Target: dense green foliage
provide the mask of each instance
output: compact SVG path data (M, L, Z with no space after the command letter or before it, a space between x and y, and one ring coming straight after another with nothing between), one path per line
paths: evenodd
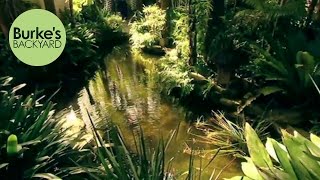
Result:
M1 89L0 100L0 114L1 118L0 131L0 145L1 149L0 158L0 175L1 179L23 179L21 178L29 179L37 177L48 179L58 176L62 177L68 174L68 168L75 167L74 163L85 151L76 150L72 149L71 142L76 140L70 136L64 134L61 127L53 117L54 110L53 109L54 104L48 100L44 102L43 97L36 94L32 94L26 97L17 94L18 91L26 85L24 84L13 87L9 84L12 78L1 78L0 89ZM18 145L19 142L20 149L16 148L16 153L12 154L14 147ZM17 137L8 136L13 134ZM6 146L8 140L8 145Z
M165 22L165 11L160 9L158 6L154 5L152 6L148 6L144 8L142 13L137 12L137 13L134 18L136 19L131 25L130 32L131 36L130 40L132 43L132 48L138 50L147 47L151 47L154 45L158 45L161 38L161 32L164 28Z
M56 90L60 87L66 88L63 84L71 84L74 86L78 86L84 83L85 80L93 76L94 72L99 66L106 54L110 52L113 47L124 42L127 38L120 28L122 21L120 17L100 9L94 4L83 7L81 11L75 12L71 15L69 11L63 12L63 23L65 24L67 36L67 43L64 51L60 57L56 61L45 67L31 67L24 64L17 60L11 51L9 45L5 39L1 35L0 40L1 53L0 57L2 65L0 67L2 76L10 76L15 77L16 84L27 82L31 88L32 87L41 84L41 88L45 88L51 92Z
M167 94L174 94L183 99L195 98L201 99L210 104L211 108L239 113L243 112L246 108L262 104L266 97L272 99L277 108L300 107L301 112L306 111L305 107L309 107L313 104L317 104L319 99L310 77L312 77L315 83L319 84L318 65L320 54L318 46L320 41L318 11L310 11L315 4L306 4L309 8L305 9L305 2L299 1L286 2L255 0L250 0L237 2L229 1L224 4L216 4L216 10L213 6L215 2L207 0L201 1L193 0L191 4L187 1L179 1L168 8L170 22L168 27L163 24L166 19L162 16L161 21L153 16L157 12L143 14L143 18L133 22L130 32L134 49L146 46L142 41L151 46L158 45L162 35L160 31L164 28L168 28L170 41L166 55L158 62L160 80L165 86L161 89ZM313 119L317 114L313 112L309 119ZM149 27L158 27L151 31ZM152 7L146 7L146 11ZM196 60L191 59L196 56ZM144 27L147 23L148 28ZM152 6L156 11L156 7ZM153 37L145 41L149 37Z
M13 87L9 84L12 78L2 78L0 86L1 90L0 98L1 102L1 109L0 114L2 118L0 129L0 145L1 149L0 158L0 177L4 179L31 179L35 178L52 179L74 179L88 177L94 179L134 179L138 180L143 179L169 179L180 176L178 172L173 173L165 159L165 153L175 135L176 131L169 135L167 141L160 140L158 146L154 149L150 149L141 130L135 139L136 148L133 152L129 152L123 136L118 128L110 124L107 139L103 139L100 132L95 126L94 120L89 116L91 129L79 129L73 134L68 133L71 127L65 129L63 119L58 120L54 118L53 103L48 100L44 101L44 97L37 98L36 94L25 97L16 94L24 85ZM87 133L92 134L93 140L89 141L80 149L72 145L83 141L82 136ZM189 179L195 179L199 178L199 174L193 174L193 172L198 171L191 162L189 172ZM193 161L192 155L189 161Z
M214 144L228 152L236 151L242 154L250 154L252 160L252 148L262 146L249 142L251 138L258 138L257 135L247 134L248 128L244 126L244 122L248 121L254 126L260 137L264 138L268 131L285 123L297 125L297 120L287 117L287 121L279 122L272 119L265 120L268 109L292 110L304 115L305 119L298 122L315 125L313 130L317 131L319 116L316 108L319 104L319 98L317 85L320 81L319 77L320 39L320 1L275 1L253 0L234 1L194 0L187 1L181 0L172 3L169 8L170 16L170 22L169 29L171 42L165 49L167 54L157 63L160 77L160 82L164 84L161 91L180 97L183 103L190 101L196 104L197 101L208 103L201 106L210 106L210 109L232 112L233 114L229 120L221 114L215 114L212 122L198 122L196 126L207 134L202 140L210 144ZM281 162L271 169L260 169L260 165L253 162L261 175L249 177L255 179L267 179L271 178L280 179L302 179L289 173L289 177L283 171ZM282 133L284 144L290 152L287 141L296 141L302 144L301 137L294 137ZM320 176L314 170L319 168L311 165L308 169L311 180ZM317 159L313 154L309 154L310 158L303 156L299 161L304 162L311 160L315 166ZM289 152L288 156L299 156L305 148L293 155ZM130 31L131 37L136 37L137 31ZM292 166L296 166L297 162L293 158ZM247 176L245 169L253 164L244 166L244 171ZM269 165L264 168L272 167L271 160ZM155 36L155 32L150 31L151 35ZM263 110L257 111L261 106ZM136 29L136 25L130 28ZM273 173L280 176L275 177ZM247 142L249 147L245 147ZM300 172L296 174L304 174Z
M194 86L191 82L192 80L189 76L190 69L187 65L188 60L190 51L189 50L189 42L187 38L188 34L188 18L185 11L181 10L174 10L172 13L173 22L172 20L172 37L175 48L166 54L166 56L162 58L159 64L159 70L160 70L159 74L161 78L161 82L165 84L163 91L170 94L173 89L177 88L181 88L181 93L183 96L189 94L193 90Z
M188 174L186 179L200 179L202 168L194 168L193 149L190 153L189 171L184 173L172 169L170 162L166 162L166 151L176 134L170 134L167 141L159 141L153 150L149 146L140 128L134 138L135 148L130 149L118 128L108 122L106 127L97 127L96 120L87 113L89 121L83 121L83 127L64 127L64 122L54 118L54 105L51 101L52 97L57 95L56 90L62 88L57 96L72 91L73 95L65 95L71 98L82 87L90 94L87 81L94 76L96 70L103 67L104 57L116 46L129 39L133 51L161 56L155 64L160 91L179 98L180 102L195 111L199 109L204 117L214 110L213 118L202 121L198 120L194 127L203 133L191 141L200 141L214 146L213 152L236 155L247 160L241 163L244 176L238 176L231 179L319 179L320 138L313 134L307 139L295 131L293 136L285 130L279 130L289 125L303 125L302 129L319 133L320 77L320 0L236 0L232 1L216 0L174 0L146 1L139 0L121 1L107 0L103 1L81 0L68 1L69 8L60 14L67 33L67 44L60 58L46 67L30 67L18 61L11 51L7 41L10 25L20 13L38 6L22 1L0 0L0 151L0 179L30 179L34 178L47 179L136 179L172 179L181 178L180 174ZM277 121L271 114L278 110L285 120ZM128 100L130 95L129 91L124 99L118 95L115 101ZM147 100L148 108L152 108L152 98ZM123 73L115 65L120 80ZM291 112L299 114L298 118L291 118ZM79 128L72 134L68 134L72 128ZM51 95L47 100L39 94ZM116 83L109 91L116 91ZM112 85L106 72L106 81ZM281 137L283 141L275 140L276 136ZM140 77L135 83L143 83ZM80 148L76 143L85 143ZM91 140L83 138L87 134ZM216 153L209 164L214 160Z
M282 133L282 144L271 138L268 138L265 147L255 132L248 123L246 124L245 131L245 135L250 156L251 157L246 158L247 162L242 162L242 169L246 177L245 178L237 177L231 179L309 179L319 179L320 176L319 171L319 158L320 148L319 146L320 138L312 134L310 136L310 141L295 131L294 136L283 130Z
M309 97L317 97L317 93L312 82L310 77L312 77L318 84L319 80L319 70L317 66L319 60L315 58L307 52L303 52L301 51L297 52L296 57L291 54L280 56L287 59L282 59L278 60L269 53L265 51L260 50L262 55L261 58L254 59L253 64L249 68L254 74L255 78L264 78L266 84L260 84L264 88L269 88L270 90L274 90L274 92L283 92L287 97L296 97L291 99L287 99L293 103L299 103L303 102L317 100Z

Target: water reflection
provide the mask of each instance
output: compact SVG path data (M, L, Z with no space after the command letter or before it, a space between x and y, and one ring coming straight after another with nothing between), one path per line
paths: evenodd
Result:
M185 119L185 112L182 108L167 101L162 98L158 90L161 85L157 83L156 78L150 73L146 73L155 71L153 62L158 59L151 57L142 57L148 59L148 64L145 64L139 56L133 56L128 48L124 47L114 50L105 60L105 67L98 71L94 79L89 82L88 86L83 89L74 103L73 108L77 109L78 114L85 122L89 120L86 114L86 108L96 121L98 127L107 127L107 121L111 121L117 125L121 130L126 142L132 150L134 146L134 141L133 132L137 132L142 129L149 145L154 148L161 136L165 138L174 130L179 126L179 131L171 146L167 152L167 160L173 158L172 165L175 171L182 173L188 170L189 159L188 148L203 149L206 145L197 144L191 135L187 133L187 129L191 128ZM218 173L231 159L230 157L220 157L215 159L203 174L204 179L208 179L215 168ZM199 151L194 165L199 165L201 161L205 165L210 161L214 153L211 151ZM239 168L235 162L222 173L222 177L230 177L239 172Z

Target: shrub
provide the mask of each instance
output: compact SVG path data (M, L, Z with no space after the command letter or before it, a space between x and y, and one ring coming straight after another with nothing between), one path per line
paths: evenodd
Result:
M162 83L166 84L163 87L162 91L168 94L170 94L173 89L177 88L182 91L180 92L181 96L185 96L189 94L190 94L194 87L195 86L191 83L193 79L189 77L189 74L190 70L186 63L183 59L179 59L177 50L175 49L169 52L168 52L166 56L161 59L158 64L159 68L159 74L161 83Z
M189 19L187 13L182 10L174 10L172 14L173 14L172 17L174 19L172 22L172 37L174 42L175 48L177 51L178 52L177 57L179 57L180 60L185 61L186 64L189 57L190 52L189 45L189 39L185 37L188 37L189 26L188 28Z
M76 12L80 12L82 10L83 6L93 5L91 4L93 4L93 0L73 0L73 10Z
M130 33L131 37L130 40L132 44L133 49L139 50L145 47L149 47L158 44L160 40L161 36L161 32L164 28L166 19L165 16L165 11L160 9L157 5L151 5L153 6L148 6L144 7L143 12L140 14L139 12L135 15L137 20L130 24L131 28L130 29Z
M105 146L97 147L96 155L101 165L100 167L93 167L97 173L97 175L101 177L101 179L133 179L137 180L142 179L165 179L165 152L166 144L162 141L158 146L154 152L150 152L147 146L142 133L140 134L138 139L136 148L137 154L130 153L126 146L119 130L114 128L110 134L110 135L115 145L114 149L109 149ZM103 139L99 135L96 129L94 127L93 132L95 137L96 145L105 144ZM94 176L94 173L91 173L91 176Z
M96 38L91 28L85 25L77 24L74 28L73 26L72 28L70 24L66 26L67 40L66 48L65 49L62 56L66 59L68 59L72 64L77 65L83 63L89 59L96 56L98 47L96 44Z
M109 14L104 18L107 25L111 28L116 31L123 32L121 31L125 28L124 24L125 22L122 17L118 14Z
M81 11L75 12L73 16L70 16L70 12L66 11L63 15L64 23L66 26L70 25L72 29L75 26L80 26L85 27L93 33L96 40L96 45L102 48L110 49L116 45L126 40L126 36L120 29L123 22L121 17L117 15L108 13L109 12L99 8L96 4L90 4L92 5L83 6Z

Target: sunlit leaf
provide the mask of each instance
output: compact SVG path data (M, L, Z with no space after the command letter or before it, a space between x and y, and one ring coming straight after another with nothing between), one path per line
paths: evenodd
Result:
M273 165L270 157L268 153L257 134L256 133L251 126L247 123L246 122L245 129L245 137L247 141L247 144L250 156L255 165L259 167L272 167Z

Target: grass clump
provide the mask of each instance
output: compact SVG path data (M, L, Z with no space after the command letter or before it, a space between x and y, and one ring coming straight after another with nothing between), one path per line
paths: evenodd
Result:
M219 148L223 154L231 154L239 156L243 156L248 154L248 150L246 144L247 142L245 136L245 120L240 118L236 121L232 121L227 119L223 113L219 112L213 112L213 117L207 122L203 122L198 120L196 124L196 128L202 131L206 135L202 136L197 135L200 139L199 141L209 144L213 145ZM267 135L268 135L267 130L271 124L265 120L262 120L254 123L255 131L262 139L266 139Z

